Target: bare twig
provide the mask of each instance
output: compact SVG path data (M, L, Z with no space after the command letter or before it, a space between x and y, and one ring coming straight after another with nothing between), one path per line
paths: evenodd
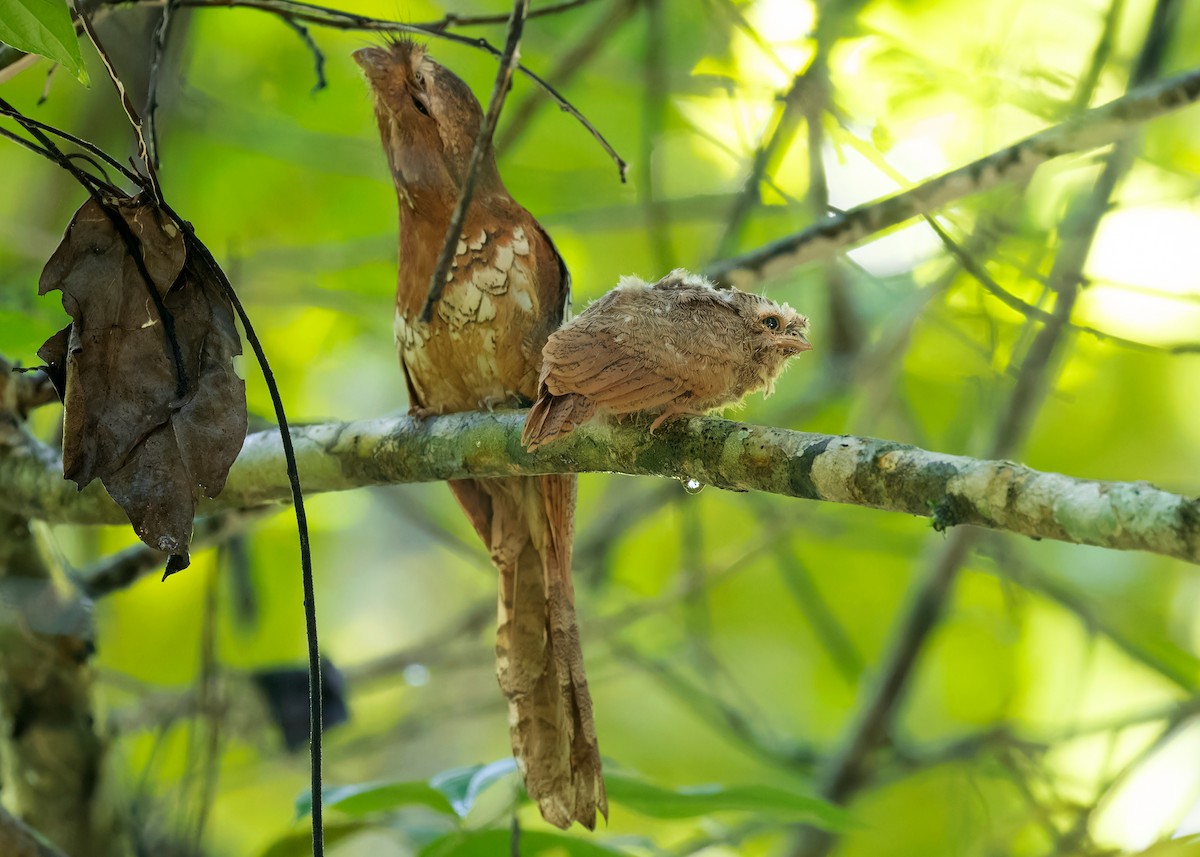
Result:
M74 575L76 584L84 595L94 600L124 589L146 576L161 571L163 558L161 553L140 543L109 556ZM249 526L263 516L262 512L251 511L244 513L228 513L198 521L191 543L193 549L217 546L230 538L246 531Z
M453 27L506 24L510 19L510 15L460 15L453 13L448 13L440 20L421 24L420 26L433 30L440 30ZM595 0L565 0L561 2L537 8L532 8L526 13L526 18L530 19L563 13L592 3Z
M85 140L55 127L26 116L18 111L6 102L0 101L0 114L12 118L28 130L35 129L58 137L71 143L107 164L138 187L145 187L146 179L119 162L97 146ZM112 192L120 194L114 187ZM50 160L58 161L51 155Z
M760 188L772 167L789 150L802 119L809 126L810 206L814 219L819 220L827 215L827 191L823 191L825 183L820 125L824 113L830 103L829 58L839 39L844 22L856 15L863 4L861 0L830 2L823 0L818 6L818 21L815 34L815 53L808 67L794 76L789 88L776 99L776 110L757 144L748 175L732 207L716 252L717 259L723 258L733 251L750 214L760 200ZM823 203L818 210L812 206L814 188L818 190L814 198Z
M691 711L706 722L716 731L732 738L762 761L793 772L801 772L810 768L820 758L815 748L802 744L791 744L765 732L759 724L705 686L692 681L682 675L666 661L645 656L632 647L616 641L612 648L615 656L655 678L663 688L677 698Z
M449 31L449 27L457 25L501 23L497 16L459 17L449 24L446 19L426 24L405 24L356 14L293 0L177 0L176 7L199 8L251 8L279 17L295 27L301 21L333 29L388 33L403 33L441 39L483 50L499 59L503 53L484 38L467 36ZM517 70L536 83L557 105L585 128L617 166L621 181L625 182L628 166L600 131L552 85L525 66L518 64ZM36 58L0 45L0 82L11 76L9 67L21 60L21 68L28 67ZM590 0L575 0L531 12L534 16L554 14L582 5ZM145 6L160 5L167 0L130 0L129 6L140 5ZM85 0L82 11L103 5L99 0Z
M311 54L313 58L315 82L311 92L315 94L324 89L327 85L324 69L325 65L325 56L307 28L296 20L286 16L281 16L280 20L297 34Z
M748 216L760 199L760 188L777 153L786 151L792 140L804 115L803 102L809 79L805 72L795 76L788 90L777 99L776 115L772 119L769 126L771 130L764 133L756 147L747 177L727 216L724 230L717 244L716 258L720 259L729 255L736 246ZM826 212L822 211L819 216L824 217Z
M387 33L403 33L441 39L486 51L499 59L504 53L482 37L470 37L426 25L406 24L363 16L293 0L179 0L179 6L195 8L251 8L291 20L311 23L335 29ZM570 102L543 78L521 64L515 68L542 88L560 108L583 126L616 164L622 183L629 167L599 130Z
M1012 581L1027 591L1038 593L1073 614L1089 632L1101 635L1131 658L1157 673L1187 692L1194 692L1200 682L1200 659L1177 646L1172 646L1172 657L1164 657L1163 643L1150 639L1139 629L1136 633L1127 625L1123 626L1097 604L1090 601L1085 590L1080 590L1061 581L1037 566L1027 557L1018 552L1012 541L995 535L988 538L980 551L995 562L994 572L1002 579Z
M112 62L110 57L95 31L87 15L79 15L78 20L101 59L118 94L124 111L135 134L138 144L138 156L144 167L149 190L154 198L155 203L161 206L163 198L154 163L151 157L145 126Z
M513 72L518 61L518 49L530 0L515 0L507 31L506 43L486 113L479 129L459 194L428 289L427 296L419 318L426 323L432 321L434 308L441 295L450 274L450 268L468 208L472 199L480 168L485 157L491 155L492 137L502 108L511 85Z
M177 0L166 0L157 26L153 34L149 72L147 99L145 111L146 141L149 166L156 170L161 167L158 150L157 117L159 76L171 30Z
M932 217L925 215L925 220L960 266L976 280L985 290L1011 309L1027 317L1045 323L1052 323L1055 317L1053 313L1025 301L1002 287L973 256L969 253ZM1200 343L1180 343L1172 345L1160 346L1129 339L1091 326L1068 322L1067 326L1070 330L1088 335L1133 350L1174 354L1200 353Z
M587 28L578 42L564 52L546 78L556 88L562 87L571 81L575 76L615 34L643 0L615 0L608 10L608 14L594 25ZM510 147L521 137L539 108L544 102L535 92L528 95L506 113L506 124L497 136L495 145L497 152L502 152Z

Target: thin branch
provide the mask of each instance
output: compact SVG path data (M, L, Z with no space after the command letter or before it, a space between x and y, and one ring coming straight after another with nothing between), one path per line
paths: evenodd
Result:
M423 24L407 24L364 16L293 0L178 0L179 7L200 8L251 8L293 21L301 21L339 30L387 33L402 33L446 40L485 51L498 59L505 55L483 37L470 37ZM626 180L628 166L604 136L577 108L541 77L520 63L515 68L542 88L560 108L583 126L616 164L622 183Z
M324 71L325 65L325 55L305 26L289 17L281 16L280 20L297 34L313 57L315 83L310 92L314 94L326 88L327 82Z
M483 37L471 37L448 31L446 19L426 24L405 24L356 14L293 0L177 0L176 7L199 8L250 8L280 17L293 26L302 21L333 29L387 33L403 33L441 39L483 50L498 58L503 54ZM598 129L552 85L525 66L518 64L517 70L533 81L564 111L585 128L617 166L621 182L626 182L628 165ZM0 82L12 76L11 66L20 61L25 69L37 59L5 46L0 46ZM576 0L530 12L530 16L553 14L583 5L591 0ZM476 18L457 17L453 25L500 23L496 16L480 16ZM128 0L127 7L160 5L167 0ZM98 0L88 0L82 4L83 10L102 5Z
M179 224L189 243L189 251L197 254L217 281L236 312L244 332L264 376L278 424L275 434L280 440L284 470L297 524L307 645L310 700L310 784L312 798L310 808L313 857L322 857L324 850L322 771L323 714L322 709L323 692L310 539L298 464L282 399L274 374L254 327L231 283L208 249L197 237L191 225L164 204L163 209Z
M1000 286L984 267L955 240L948 233L932 216L924 215L925 220L960 266L969 274L989 293L1011 309L1027 317L1045 323L1052 323L1055 314L1027 302ZM1067 326L1070 330L1086 334L1102 341L1107 341L1119 346L1139 351L1174 354L1200 353L1200 342L1160 346L1129 339L1091 326L1068 322Z
M0 115L9 116L27 129L36 129L56 136L73 144L93 156L98 158L120 173L125 178L137 186L145 188L146 179L119 162L97 146L83 139L55 127L26 116L13 108L6 102L0 102Z
M982 566L979 570L991 571L1004 580L1012 581L1025 590L1041 595L1073 614L1089 633L1101 635L1132 659L1149 668L1187 692L1193 692L1200 684L1200 659L1175 644L1149 639L1139 627L1135 632L1128 622L1123 624L1098 604L1089 599L1087 590L1071 586L1040 568L1026 556L1016 551L1011 541L992 535L980 550L996 564L992 569Z
M1157 553L1200 564L1200 502L1141 483L1100 482L1037 471L1010 461L991 461L932 452L890 441L851 436L832 436L741 424L717 418L681 418L649 436L643 423L620 426L589 424L531 455L519 446L524 413L472 412L417 420L409 417L295 427L290 434L307 493L356 489L369 485L574 472L613 472L693 480L724 489L761 492L861 506L932 518L938 529L968 524L1039 538ZM127 520L96 484L80 492L62 479L56 453L39 444L0 454L0 508L18 508L32 517L55 523L116 524ZM280 472L282 452L277 431L250 434L219 499L200 503L202 514L288 501L292 491Z
M503 105L511 86L513 73L518 60L518 49L530 0L515 0L507 31L506 43L486 113L479 129L459 194L428 289L427 296L419 318L426 323L432 322L434 308L444 289L469 205L472 199L480 168L485 157L491 155L492 137Z
M458 15L454 13L448 13L438 21L424 23L419 26L432 30L441 30L452 27L507 24L511 16L502 14L494 15ZM572 10L594 2L594 0L564 0L566 1L529 10L525 18L530 19L558 14Z
M58 160L47 150L11 131L4 128L0 128L0 136L26 149L31 152L49 160L57 164ZM0 114L8 115L1 108Z
M1193 69L1175 77L1138 87L1120 98L1030 136L1003 149L898 194L855 207L790 236L774 241L756 250L710 266L704 273L725 284L751 290L762 279L778 276L806 262L826 256L919 215L934 211L963 197L1009 182L1027 179L1039 166L1056 157L1106 146L1127 136L1137 126L1200 101L1200 69Z
M586 29L580 40L561 55L547 77L555 88L568 84L586 63L610 40L643 0L615 0L605 17ZM497 137L495 145L497 152L503 152L511 146L521 137L540 106L544 103L537 93L531 93L507 113L506 124Z
M720 259L728 255L736 246L748 217L760 200L760 189L777 154L788 149L804 115L805 91L810 84L810 79L806 71L795 75L788 90L776 99L777 107L768 127L772 130L763 134L756 147L747 176L729 211L723 232L717 244L716 258Z
M94 600L124 589L146 576L162 571L162 554L140 543L108 556L74 575L76 585L83 594ZM246 531L249 526L263 516L262 512L253 511L229 513L198 521L191 542L192 549L201 549L216 546L237 535Z
M4 808L0 806L0 852L7 857L68 857L65 854L39 834L8 813Z
M79 168L44 133L37 122L26 117L4 99L0 97L0 115L8 116L18 122L35 140L38 145L31 145L16 135L5 133L3 136L48 159L69 172L84 189L100 204L104 204L100 191L116 191L118 197L122 195L120 191L114 188L105 181Z
M612 646L615 657L652 677L687 709L704 722L717 734L733 740L760 760L794 773L810 769L820 757L815 748L805 744L790 743L766 732L756 718L751 717L713 691L707 684L697 683L685 677L667 661L643 655L633 647L616 641Z
M161 166L158 151L157 117L159 76L164 58L176 6L176 0L168 0L165 4L153 36L148 81L147 102L145 112L147 155L149 168L156 170Z
M162 206L163 197L154 163L151 156L145 126L112 62L111 58L96 33L87 15L80 15L78 20L101 59L118 94L124 111L135 134L138 144L138 156L143 165L148 186L156 204Z

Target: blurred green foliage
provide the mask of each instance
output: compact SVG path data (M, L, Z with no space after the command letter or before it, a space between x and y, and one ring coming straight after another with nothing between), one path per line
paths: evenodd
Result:
M831 88L820 119L830 205L847 208L961 164L1122 92L1153 5L1147 0L1035 0L990 4L958 0L810 4L793 0L641 0L615 25L612 0L529 21L521 60L547 75L575 46L601 35L560 88L634 165L628 186L588 133L518 76L506 115L531 98L539 107L499 162L510 191L549 228L573 272L579 306L634 272L652 279L672 265L698 269L711 260L779 99L822 44ZM577 530L577 598L602 750L614 775L611 821L595 835L551 833L529 805L519 805L523 854L788 855L798 815L778 812L779 795L812 793L814 770L836 749L885 653L911 587L944 540L924 522L869 510L703 491L617 476L583 476ZM1200 630L1197 568L1158 557L987 536L970 557L930 643L838 844L838 855L1040 855L1138 851L1176 830L1200 830ZM248 9L180 10L159 93L163 189L222 261L256 321L294 421L373 417L407 407L391 339L397 214L367 94L348 53L377 37L312 27L329 85L314 93L314 56L279 19ZM206 854L306 854L292 805L308 777L304 756L286 754L243 675L303 660L304 638L293 520L282 514L255 528L239 549L198 553L192 568L162 584L148 580L96 605L98 688L117 794L145 805L137 824L178 842L195 835L207 803ZM505 706L492 675L493 569L443 486L409 486L310 499L323 649L348 675L352 721L329 734L327 783L426 783L442 772L509 758ZM816 352L799 360L770 400L753 399L736 418L812 431L866 433L974 456L985 451L1036 325L1005 307L956 266L929 228L918 223L892 231L827 266L811 264L762 287L810 315ZM1075 334L1022 457L1028 465L1087 478L1149 481L1188 495L1200 490L1200 360ZM1075 321L1156 347L1200 340L1200 111L1192 108L1154 122L1097 235ZM67 321L56 300L36 297L38 274L84 193L59 169L6 142L0 148L0 353L33 364L38 345ZM1047 164L1026 187L998 187L946 208L939 219L1007 291L1042 304L1067 205L1097 179L1099 156L1090 153ZM329 812L332 855L509 854L509 817L519 797L512 776L484 791L449 828L425 786L367 813ZM104 71L89 55L90 90L37 64L0 86L0 94L31 115L94 141L122 160L136 150ZM732 242L746 250L812 223L812 167L804 125L774 156L762 198ZM144 91L153 10L118 6L98 23L133 91ZM214 719L187 717L210 621L221 702L216 785L209 790L203 739ZM618 798L621 769L647 777L660 796L703 784L749 798L677 813ZM79 568L134 540L128 530L55 527L46 542L61 561ZM410 21L511 8L501 0L449 2L353 3L353 12ZM1168 73L1200 65L1200 4L1182 2L1164 65ZM436 41L431 52L486 96L496 65L484 52ZM251 411L271 412L258 371L246 364ZM1194 838L1152 853L1197 853ZM846 306L831 299L831 278L841 278ZM254 609L235 611L235 595L249 591ZM655 6L665 38L648 41ZM51 436L55 416L42 413L34 425Z

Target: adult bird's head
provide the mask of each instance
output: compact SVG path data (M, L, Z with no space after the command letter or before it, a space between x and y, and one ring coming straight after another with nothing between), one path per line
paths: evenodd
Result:
M453 205L462 186L483 115L477 97L461 79L429 57L425 46L403 38L383 47L364 47L352 55L364 72L374 97L374 110L397 191L411 204L423 197L446 199ZM503 189L490 146L481 165L476 192L480 197Z

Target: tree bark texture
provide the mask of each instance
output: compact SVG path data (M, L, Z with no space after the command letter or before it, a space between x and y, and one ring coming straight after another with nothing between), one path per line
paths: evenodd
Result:
M610 472L668 477L731 490L767 492L804 499L844 503L928 517L938 529L968 524L1042 538L1128 550L1141 550L1200 563L1200 501L1162 490L1144 482L1103 482L1038 471L1010 461L991 461L933 452L900 443L863 437L822 435L707 418L680 419L650 435L645 424L588 425L532 454L519 445L524 413L462 413L421 420L404 417L297 427L293 431L303 487L309 493L346 490L370 485L567 472ZM63 479L52 451L31 441L0 456L0 509L55 523L120 524L126 519L96 483L81 493ZM249 436L221 497L201 507L203 513L286 502L289 495L278 434L272 430Z

